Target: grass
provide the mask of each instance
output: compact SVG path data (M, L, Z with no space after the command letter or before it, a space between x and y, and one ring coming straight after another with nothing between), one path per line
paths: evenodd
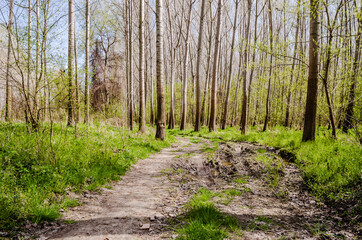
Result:
M257 143L283 149L293 153L296 157L296 162L303 172L303 178L312 191L314 195L321 199L337 201L344 199L358 198L358 187L361 183L362 155L362 147L351 135L342 134L339 130L338 135L338 140L330 138L327 130L322 128L317 131L315 142L302 142L302 131L293 130L282 127L276 127L266 132L262 132L255 128L251 128L247 135L241 135L239 129L235 127L230 127L224 130L215 131L210 133L205 126L200 132L195 132L191 130L182 131L178 130L171 130L168 132L175 135L203 137L215 142L226 141L244 141Z
M145 158L151 154L158 151L167 146L173 141L174 137L167 137L165 141L154 140L154 132L140 136L136 133L109 126L97 124L90 126L88 131L86 125L78 125L76 139L74 128L69 128L61 124L54 124L54 133L51 138L48 125L42 126L38 132L28 133L24 124L7 124L1 123L0 129L0 229L10 232L15 232L27 220L37 223L44 221L49 221L59 218L61 209L78 205L80 203L75 199L70 199L67 195L68 191L79 192L86 190L96 190L100 187L115 180L120 180L120 176L124 174L137 159Z
M178 235L177 239L180 240L186 239L191 240L207 239L214 240L221 240L226 238L229 236L229 232L237 231L238 227L238 223L235 217L230 216L226 215L218 210L218 209L211 200L215 196L219 195L219 193L215 193L205 189L200 189L198 193L192 197L190 201L185 205L187 212L182 220L187 223L177 230Z

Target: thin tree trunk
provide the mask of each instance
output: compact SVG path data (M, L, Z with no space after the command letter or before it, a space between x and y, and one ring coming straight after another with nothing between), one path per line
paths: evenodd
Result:
M30 87L31 71L31 67L32 55L31 51L32 51L31 47L32 41L31 29L32 25L32 1L30 0L28 2L28 47L27 51L28 49L27 69L27 82L25 94L28 96L30 96ZM27 107L31 104L29 103L30 104L26 104L26 122L29 122L28 114L30 114L31 109ZM29 100L29 97L25 97L28 98Z
M287 98L287 103L286 114L285 119L284 126L287 127L289 126L290 110L291 100L292 96L292 89L294 78L294 72L296 61L297 52L298 48L298 39L300 24L300 0L298 0L297 24L295 36L295 41L293 57L293 61L292 65L290 82L289 87L290 85L289 90Z
M195 127L194 131L200 131L201 108L201 97L200 76L200 70L202 54L202 49L203 29L204 25L205 9L205 1L207 0L202 0L201 7L200 23L199 28L198 46L197 51L197 55L196 76L196 112Z
M145 130L145 126L146 124L145 117L145 101L144 90L145 92L144 83L144 0L140 0L139 11L139 85L140 109L139 130L142 134Z
M74 124L74 116L73 111L74 101L73 92L74 64L74 11L74 0L69 0L69 18L68 25L69 29L68 50L68 126L73 126Z
M356 45L354 57L352 73L351 78L351 83L347 108L342 130L346 134L351 127L352 129L353 123L352 125L353 121L354 110L353 112L355 101L355 94L357 83L357 79L359 71L360 48L360 44L362 32L362 6L359 11L358 18L358 32L356 38Z
M13 10L14 6L14 2L15 1L11 0L9 2L9 13L8 34L8 49L7 56L6 77L6 88L5 117L5 121L9 122L12 118L12 113L11 115L12 107L12 95L10 79L11 56L12 46L11 48L12 43L13 25L14 17Z
M252 4L251 0L248 0L248 17L246 29L245 32L247 33L245 34L246 42L244 52L244 56L243 77L243 99L242 104L241 125L241 132L242 134L246 134L247 129L248 113L248 102L247 81L247 74L248 60L249 40L249 32L251 16L251 10Z
M133 1L129 1L128 21L128 31L129 35L128 40L128 52L129 76L129 126L130 130L133 130L133 56L132 35L132 5Z
M211 100L211 108L210 112L209 131L211 132L215 130L216 126L216 112L217 92L217 73L218 61L219 53L220 37L221 17L222 10L223 0L218 0L217 15L217 26L215 40L214 59L212 73L212 79Z
M89 0L86 0L86 20L85 47L85 110L84 123L88 124L89 122L89 110L90 106L89 82L89 51L90 45L89 41L90 25L90 13Z
M163 0L156 0L156 67L157 89L157 111L156 134L156 139L161 139L162 141L165 137L165 121L166 123L165 114L165 100L164 90L163 67L163 15L162 17L163 9Z
M75 17L73 17L74 19L74 57L75 69L74 67L75 73L74 71L75 75L75 121L77 124L80 120L80 93L78 77L78 68L77 51L77 47L76 32Z
M193 3L190 0L186 30L185 45L184 54L183 73L183 82L182 101L182 112L181 119L180 130L184 130L186 126L187 112L187 71L188 61L189 41L189 37L191 21L191 15Z
M272 15L271 4L271 0L268 0L268 6L269 26L269 30L270 50L270 62L269 75L268 88L266 102L266 113L264 122L263 131L265 131L267 130L267 126L270 118L270 98L271 86L273 67L273 34Z
M220 128L224 129L226 128L226 124L228 116L228 108L230 95L231 83L232 68L233 62L234 50L235 40L235 36L237 25L238 10L239 0L236 0L235 7L235 11L233 25L233 33L232 37L231 48L229 64L228 72L227 87L226 97L224 103L224 112L222 120L222 127Z

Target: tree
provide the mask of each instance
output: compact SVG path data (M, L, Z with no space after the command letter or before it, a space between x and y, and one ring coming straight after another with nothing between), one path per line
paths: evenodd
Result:
M68 11L69 9L68 17L69 21L68 22L69 26L67 27L69 28L68 35L68 89L68 126L73 126L74 124L74 117L73 110L74 102L73 89L74 67L74 0L69 0L69 4Z
M310 26L309 49L309 63L308 80L307 95L305 111L304 120L303 136L302 139L304 141L315 141L315 132L316 118L317 108L318 86L318 76L319 72L318 68L319 58L319 48L318 44L319 38L319 0L310 0L310 5L311 9L310 16Z
M352 72L350 89L348 103L342 129L344 133L347 133L348 131L352 126L354 113L353 112L355 101L355 94L359 69L360 50L362 31L362 6L361 6L357 17L358 19L358 30L356 38L355 49Z
M236 31L237 27L238 8L239 2L241 0L236 0L235 10L233 26L233 32L232 39L230 56L228 74L228 78L226 98L224 104L224 111L222 123L222 129L225 129L228 116L228 109L230 94L231 83L232 73L233 58L234 54L235 36Z
M204 25L205 9L205 4L206 0L202 0L201 5L201 13L200 17L199 34L198 41L197 54L196 75L196 112L195 127L195 131L200 131L201 108L201 97L200 76L200 69L202 54L202 49L203 29Z
M145 130L145 101L144 90L145 92L144 83L144 25L144 0L140 0L139 9L139 95L140 107L139 126L139 130L142 134Z
M289 83L290 88L287 97L287 104L285 120L284 126L287 127L289 126L290 110L291 101L292 89L291 89L293 84L294 76L294 71L296 63L296 59L298 46L298 41L297 41L299 33L300 25L300 17L301 15L300 10L300 6L301 2L302 1L298 0L297 20L297 23L295 37L294 49L293 56L293 60L291 72L290 85Z
M220 37L221 17L223 0L218 0L217 15L217 26L215 40L214 59L212 73L212 78L211 99L211 109L210 113L209 130L211 132L215 130L216 120L216 112L217 92L217 71L218 63L219 51Z
M246 29L245 32L247 33L245 34L246 42L244 52L244 63L242 77L243 75L243 96L242 105L241 126L241 132L242 134L246 134L247 129L248 113L248 102L247 81L247 74L248 58L249 32L250 24L251 10L252 4L251 0L248 0L248 17Z
M273 27L272 23L273 23L272 17L271 0L268 0L268 7L269 27L269 31L270 51L270 60L269 65L270 63L269 72L269 76L268 85L267 96L265 105L266 107L266 111L263 129L263 131L266 131L270 116L270 101L271 89L271 85L273 69Z
M84 98L85 104L85 110L84 123L88 123L89 121L89 109L90 105L89 86L89 52L90 46L89 42L90 22L90 13L89 0L86 0L86 17L85 15L86 21L86 27L85 40L85 100Z
M193 0L190 0L189 5L188 17L186 23L186 29L185 44L184 53L183 74L183 80L182 101L182 114L181 119L180 130L184 130L186 126L187 108L187 71L188 61L189 41L189 37L191 21L191 17L193 2Z
M156 139L161 139L162 141L165 137L165 103L163 71L163 19L162 15L163 7L163 0L156 0L156 68L157 90L157 110L156 133Z
M8 50L7 54L6 75L6 85L5 114L5 121L11 121L11 111L12 111L11 107L12 103L11 99L12 91L11 92L10 75L11 60L12 52L12 37L13 33L14 9L14 2L15 1L11 0L9 2L9 13L8 34Z

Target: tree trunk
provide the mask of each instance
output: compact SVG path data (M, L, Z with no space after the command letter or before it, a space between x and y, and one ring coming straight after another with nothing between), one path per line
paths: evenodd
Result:
M132 37L132 9L133 11L132 6L133 1L129 1L128 22L128 35L129 33L128 40L128 56L129 72L128 70L129 75L128 79L129 79L129 106L129 127L132 132L133 128L133 56Z
M11 112L12 110L12 101L11 97L12 95L10 79L11 56L12 46L11 48L12 42L13 29L14 13L13 9L14 7L14 1L10 0L9 5L9 13L8 34L8 50L7 55L6 76L6 88L5 117L5 121L11 121L12 116Z
M357 82L357 79L359 71L360 48L360 44L362 32L362 6L361 8L358 15L358 32L356 38L356 46L354 55L353 68L351 78L351 83L347 108L342 130L346 134L351 127L352 129L353 123L353 113L355 98L355 94Z
M145 130L145 124L146 126L145 117L145 110L144 81L144 26L143 28L144 22L144 0L140 0L139 11L139 85L140 109L139 130L142 134Z
M205 4L206 0L202 0L201 7L200 23L199 28L198 46L197 50L197 54L196 75L196 112L195 127L194 131L200 131L201 108L201 97L200 76L200 70L202 54L202 49L203 29L204 25L205 9Z
M286 114L285 119L284 126L287 127L289 126L290 110L291 99L293 82L294 80L294 71L296 62L296 58L298 47L298 39L300 24L300 0L298 0L297 24L295 36L295 42L294 47L293 60L292 65L290 82L289 87L290 85L289 90L287 98L287 103Z
M165 103L163 71L163 15L162 17L163 11L163 0L156 0L156 67L157 89L157 111L156 134L156 139L161 139L162 141L165 137Z
M247 81L247 70L248 64L249 36L249 30L250 26L251 14L252 1L248 0L248 18L247 22L245 38L246 38L246 42L244 52L244 56L243 77L243 99L242 104L241 125L241 132L242 134L246 134L247 129L248 113L248 102Z
M186 30L185 45L183 69L183 81L182 100L182 112L181 119L180 130L184 130L186 126L187 112L187 69L188 61L189 41L189 37L191 21L191 15L193 3L190 1Z
M211 108L210 112L209 131L211 132L215 130L216 126L216 112L217 92L217 72L218 62L219 52L220 36L221 18L221 14L222 10L223 0L218 0L217 15L217 26L215 40L214 59L212 73L212 78L211 99Z
M237 25L238 10L239 0L236 0L235 6L235 10L233 26L233 33L232 37L231 48L229 64L228 75L227 86L227 90L226 97L224 103L224 112L222 120L222 127L220 128L224 129L226 128L226 124L228 116L228 107L230 95L232 69L234 52L235 38L235 36Z
M270 116L270 98L271 86L273 67L273 34L272 15L271 4L271 0L268 0L268 6L269 26L269 30L270 50L270 62L268 86L267 96L265 106L266 104L266 113L264 122L263 131L266 131Z
M85 43L85 110L84 123L88 124L89 122L89 110L90 106L89 81L89 51L90 45L89 41L90 25L90 13L89 0L86 0L86 24Z
M319 70L318 72L319 54L319 50L318 46L319 36L319 0L310 0L311 11L310 16L310 28L309 51L309 62L308 83L306 105L304 119L304 125L302 141L315 141L315 132L316 118L317 108L318 86L318 78Z
M78 77L78 68L77 51L77 47L76 32L75 17L73 17L74 19L74 52L75 76L75 123L78 123L80 120L80 93Z
M73 126L74 124L74 116L73 111L74 101L73 92L74 64L74 11L74 0L69 0L69 11L68 15L69 19L68 24L69 29L68 40L68 126Z

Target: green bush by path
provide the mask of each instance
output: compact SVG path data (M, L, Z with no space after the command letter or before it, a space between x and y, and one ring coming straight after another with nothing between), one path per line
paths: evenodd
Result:
M59 217L60 209L76 205L76 200L67 198L67 191L79 192L86 189L94 190L110 181L119 179L137 159L146 158L152 153L156 152L169 145L175 138L167 136L166 141L155 140L153 130L149 129L152 133L142 135L115 127L94 125L87 130L85 125L77 125L77 139L73 128L69 128L61 124L55 124L53 128L54 133L51 137L49 125L43 126L38 132L28 133L24 124L0 124L0 229L8 231L17 229L26 219L36 223L47 220L53 220Z
M298 131L281 127L277 127L265 132L258 131L256 128L251 128L247 135L241 135L240 130L236 127L230 127L224 130L215 131L210 133L204 126L200 132L195 132L191 130L182 131L178 130L169 130L170 134L178 135L207 138L213 141L244 141L257 143L274 147L285 149L295 154L298 166L302 169L305 182L311 188L313 193L318 197L329 200L335 200L346 199L356 197L356 190L361 183L362 175L362 146L353 138L340 132L337 140L330 138L327 131L323 129L319 130L317 134L315 142L302 142L302 131Z

